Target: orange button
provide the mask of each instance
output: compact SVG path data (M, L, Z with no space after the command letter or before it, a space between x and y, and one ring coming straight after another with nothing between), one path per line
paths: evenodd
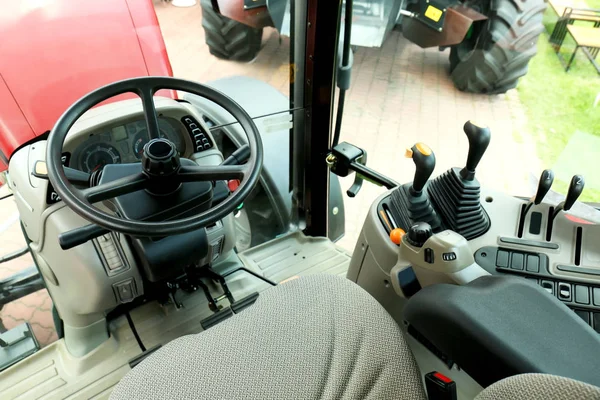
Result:
M405 233L405 231L400 228L394 228L390 233L390 238L392 242L398 245L400 245L401 241L402 241L402 237Z

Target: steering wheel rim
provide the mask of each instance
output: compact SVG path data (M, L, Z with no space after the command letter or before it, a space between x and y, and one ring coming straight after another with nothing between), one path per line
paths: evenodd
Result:
M202 228L221 219L234 211L245 199L259 181L263 158L262 141L257 127L245 110L232 99L219 91L201 84L181 79L168 77L142 77L124 80L109 84L91 92L74 103L59 119L51 131L47 141L46 161L49 179L54 189L66 205L83 218L106 229L133 236L146 237L166 236L184 233ZM185 170L193 173L180 175L183 182L227 179L226 176L242 176L242 180L235 192L222 202L197 215L175 220L152 222L125 219L102 211L91 204L95 202L135 191L133 190L105 198L98 196L98 190L92 191L99 186L84 190L76 189L67 179L61 161L63 145L69 131L79 118L96 105L110 98L126 93L135 93L142 99L144 117L151 141L159 137L158 117L154 103L154 95L157 91L165 89L182 91L203 97L222 107L234 117L246 134L250 151L250 156L246 164L238 166L189 167ZM218 177L215 179L191 179L203 176ZM143 187L132 182L130 188Z

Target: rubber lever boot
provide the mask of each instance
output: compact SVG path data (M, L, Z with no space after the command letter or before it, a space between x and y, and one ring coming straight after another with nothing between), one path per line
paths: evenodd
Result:
M489 145L491 137L490 129L488 127L482 126L470 120L465 123L463 129L469 141L469 148L466 166L461 171L461 177L466 180L471 181L475 178L475 170Z
M422 143L417 143L411 148L406 150L405 157L412 158L416 168L413 182L401 186L392 192L392 204L395 210L395 214L399 219L400 228L406 229L416 222L424 221L430 224L434 232L436 232L442 229L441 220L432 206L428 194L424 192L424 188L435 167L435 156L432 150L426 145Z
M490 228L490 219L480 203L480 185L475 176L475 171L489 144L491 136L489 128L481 126L471 121L467 121L463 128L469 142L469 148L466 166L462 168L452 168L429 183L427 191L437 212L441 217L446 227L462 235L468 240L478 237L485 233Z

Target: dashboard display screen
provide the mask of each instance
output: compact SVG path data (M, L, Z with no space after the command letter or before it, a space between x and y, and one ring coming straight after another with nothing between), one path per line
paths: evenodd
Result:
M122 140L127 139L127 131L124 126L117 126L112 129L112 136L113 140L117 141L121 141Z
M75 149L70 165L88 173L101 169L108 164L131 163L139 162L145 145L150 139L144 119L139 119L107 129L103 128L96 132L91 133L88 138ZM184 137L187 133L178 121L171 118L159 117L160 137L168 139L175 144L181 156L186 152Z

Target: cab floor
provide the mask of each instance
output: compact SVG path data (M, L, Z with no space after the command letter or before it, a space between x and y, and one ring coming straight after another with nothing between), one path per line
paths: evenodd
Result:
M107 399L112 389L130 369L127 362L142 353L124 316L112 322L109 327L111 338L83 358L74 358L68 352L62 339L45 348L18 364L0 373L0 392L3 399ZM349 265L350 255L325 238L308 238L297 231L238 254L244 266L276 282L280 282L291 277L323 273L345 276ZM178 299L184 307L178 310L171 305L164 307L155 302L144 304L130 313L143 344L148 349L160 344L164 344L178 337L203 331L199 322L212 314L208 307L206 299L201 291L186 296L179 294ZM227 278L228 285L236 299L241 299L254 292L266 290L269 285L241 270ZM215 267L219 271L229 269L226 261Z

